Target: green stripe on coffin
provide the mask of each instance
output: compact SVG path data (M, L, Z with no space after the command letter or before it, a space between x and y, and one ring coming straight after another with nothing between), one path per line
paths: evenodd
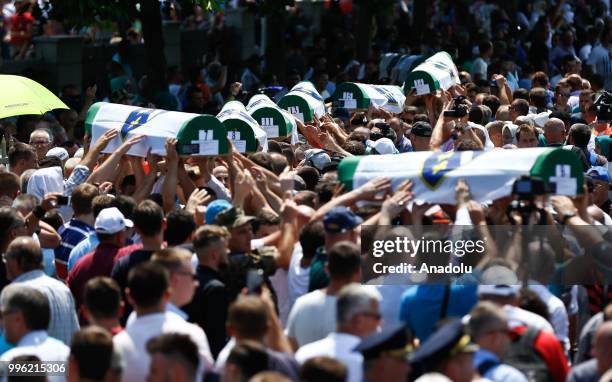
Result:
M530 172L531 177L536 177L550 183L553 187L552 191L556 194L573 196L574 195L583 193L583 187L584 177L583 168L578 156L575 152L558 148L539 156L536 160Z
M320 117L326 113L324 100L315 88L313 84L307 81L303 81L295 85L290 92L281 98L278 104L281 108L289 112L289 113L303 122L308 123L313 121L315 112Z
M266 133L268 138L286 137L292 134L293 130L297 128L295 118L280 108L271 100L266 95L260 94L252 97L247 106L247 110L250 114Z
M264 151L267 151L267 137L264 131L259 126L257 122L251 115L247 113L246 109L242 103L237 101L231 101L226 103L217 117L222 122L226 129L227 133L227 137L231 139L234 145L239 152L244 153L256 152L260 144Z
M228 143L226 138L227 134L225 126L215 117L211 115L200 115L186 122L181 127L177 135L178 144L177 149L179 155L204 156L209 156L224 155L228 153Z
M91 137L92 133L92 126L95 116L97 113L100 107L106 103L98 102L92 105L88 110L85 121L85 130L87 134Z
M371 101L362 87L355 83L347 82L337 86L332 96L333 106L336 108L344 108L352 110L355 109L367 109L369 106Z
M338 179L344 186L347 191L353 189L353 179L362 156L353 156L344 158L339 164L338 167Z
M421 95L433 93L439 89L447 90L452 86L460 83L458 75L458 71L450 55L445 52L438 52L414 68L408 75L404 84L404 89L407 94L412 88L416 88L416 95Z

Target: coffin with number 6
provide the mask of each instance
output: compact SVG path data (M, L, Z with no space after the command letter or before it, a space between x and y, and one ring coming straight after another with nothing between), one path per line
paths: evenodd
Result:
M282 108L301 121L305 123L313 122L315 113L320 119L326 112L324 101L322 97L311 82L303 81L294 86L289 93L288 93L280 99L278 105Z
M223 124L227 131L227 135L232 141L237 150L242 153L245 153L258 151L258 147L261 147L263 151L267 151L267 136L265 131L261 128L257 122L251 115L247 113L246 109L242 103L237 101L231 101L226 103L217 117Z
M334 107L345 108L350 110L359 109L367 109L371 103L392 113L401 113L403 109L404 103L406 98L402 90L399 86L387 85L373 85L347 82L337 86L332 98Z
M167 138L178 138L177 150L179 155L202 156L211 156L227 154L228 150L226 127L214 116L169 111L158 109L151 109L111 103L100 102L91 106L86 117L85 125L86 131L92 136L92 144L96 141L107 131L113 129L119 132L116 138L111 141L103 152L111 153L118 149L125 140L134 135L145 135L144 139L129 150L128 155L145 157L150 149L153 154L166 155L165 144Z

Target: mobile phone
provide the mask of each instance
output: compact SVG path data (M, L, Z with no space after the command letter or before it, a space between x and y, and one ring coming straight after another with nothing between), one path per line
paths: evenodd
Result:
M67 196L62 196L64 195L57 197L57 205L68 205L70 200L71 199Z
M264 282L263 275L263 270L259 269L252 269L247 272L246 287L249 295L257 294L261 294L262 290L263 280Z

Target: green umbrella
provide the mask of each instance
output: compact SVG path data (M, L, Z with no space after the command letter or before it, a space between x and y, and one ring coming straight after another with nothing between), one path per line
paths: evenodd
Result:
M20 115L40 115L55 109L69 109L60 99L42 85L30 79L24 77L12 75L0 75L0 89L3 89L0 93L0 119Z

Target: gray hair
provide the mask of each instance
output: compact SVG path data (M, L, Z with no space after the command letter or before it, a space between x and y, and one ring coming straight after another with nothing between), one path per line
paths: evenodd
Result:
M518 116L514 122L514 124L515 124L519 126L523 124L525 124L529 125L533 127L534 125L534 121L532 117L526 116Z
M549 129L558 132L565 132L565 126L564 122L560 119L556 118L550 118L549 120L545 122L544 127L545 131Z
M356 283L352 283L342 288L337 297L337 301L336 305L337 309L337 317L336 321L338 325L349 323L355 315L370 311L371 307L373 301L380 302L381 300L381 294L375 289L373 287L361 285Z
M41 132L43 132L47 134L49 138L49 143L52 143L54 139L54 137L52 131L48 128L36 128L30 135L30 140L34 133Z
M497 304L487 301L481 301L470 312L468 324L468 330L472 338L476 340L494 330L501 329L507 327L507 317L505 313Z
M50 307L48 298L43 293L36 289L20 284L10 284L3 289L0 298L0 303L3 311L18 311L22 313L27 328L31 330L47 330L50 320Z
M34 195L28 194L22 194L13 200L12 207L19 211L25 216L35 208L39 203L38 199Z

